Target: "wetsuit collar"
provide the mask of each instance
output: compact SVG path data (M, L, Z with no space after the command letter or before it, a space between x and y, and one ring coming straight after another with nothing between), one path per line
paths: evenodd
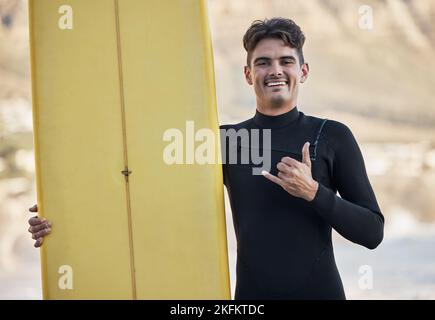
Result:
M293 109L283 114L276 116L271 116L263 114L256 110L256 113L253 119L256 125L260 127L267 128L278 128L283 127L289 124L298 119L299 115L299 112L296 105Z

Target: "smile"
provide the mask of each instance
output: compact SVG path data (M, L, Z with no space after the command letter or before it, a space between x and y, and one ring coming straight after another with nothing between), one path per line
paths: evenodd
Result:
M266 83L267 88L268 87L272 87L285 86L287 85L287 82L283 81L278 81L280 82L276 81L278 82L270 82Z

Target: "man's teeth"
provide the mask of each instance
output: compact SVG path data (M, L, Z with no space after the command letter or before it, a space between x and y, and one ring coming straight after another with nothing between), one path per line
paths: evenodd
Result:
M282 85L286 85L286 82L272 82L265 84L269 87Z

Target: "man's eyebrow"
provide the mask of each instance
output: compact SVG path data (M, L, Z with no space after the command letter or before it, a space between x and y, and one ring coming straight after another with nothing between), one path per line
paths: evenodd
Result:
M272 59L268 57L258 57L254 60L254 64L255 63L260 60L264 60L269 61Z
M283 56L279 58L281 60L286 59L296 61L296 58L294 56L290 55L291 56ZM254 60L254 64L255 63L260 60L264 60L269 61L272 59L268 57L258 57Z
M282 59L288 59L296 61L296 58L293 56L283 56L279 58Z

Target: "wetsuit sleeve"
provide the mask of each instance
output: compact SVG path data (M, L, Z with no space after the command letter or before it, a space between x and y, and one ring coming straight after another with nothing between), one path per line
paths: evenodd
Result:
M321 216L339 233L348 240L364 246L370 249L376 248L381 242L383 238L384 218L379 207L374 193L368 178L362 154L358 145L351 131L348 127L341 123L334 121L332 124L332 129L326 138L330 147L332 147L334 156L333 161L332 180L341 197L337 196L334 191L319 183L319 187L314 199L311 202L317 213Z

